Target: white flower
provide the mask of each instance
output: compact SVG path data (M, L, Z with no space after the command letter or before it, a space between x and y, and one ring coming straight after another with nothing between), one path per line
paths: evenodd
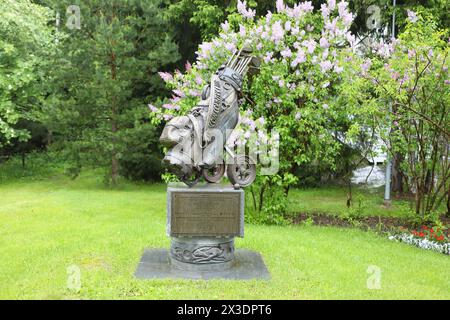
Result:
M415 12L411 10L407 10L408 20L412 23L416 23L418 21L418 17L416 13Z

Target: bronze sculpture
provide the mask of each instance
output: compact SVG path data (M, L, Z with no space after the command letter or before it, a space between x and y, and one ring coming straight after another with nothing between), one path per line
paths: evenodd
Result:
M236 187L245 187L251 184L256 178L256 167L254 159L246 155L235 155L231 149L226 147L226 143L239 121L239 102L242 95L243 76L259 68L259 60L251 55L252 51L246 47L238 51L235 51L227 63L221 66L211 78L210 84L203 89L201 101L187 115L174 118L167 123L160 138L161 143L170 148L163 161L178 178L189 186L195 185L203 175L206 181L212 183L218 182L226 172L231 183ZM231 157L231 161L224 162L224 151Z

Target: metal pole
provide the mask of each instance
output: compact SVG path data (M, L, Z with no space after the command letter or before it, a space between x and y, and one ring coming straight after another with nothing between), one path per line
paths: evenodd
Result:
M391 185L392 165L392 161L390 157L388 151L387 156L387 160L385 178L385 186L384 201L384 205L386 206L390 206L391 204ZM395 39L395 14L396 0L393 0L393 6L394 8L392 18L392 37L391 41ZM392 113L392 103L390 103L389 106L389 112Z

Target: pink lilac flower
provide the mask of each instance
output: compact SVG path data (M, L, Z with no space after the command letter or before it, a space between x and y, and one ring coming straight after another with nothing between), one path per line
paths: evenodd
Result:
M170 73L166 72L158 72L159 76L166 82L173 80L173 76Z
M370 68L372 64L372 61L369 59L368 59L364 61L365 62L361 64L361 70L365 73L367 73Z
M256 120L262 125L266 124L265 123L265 121L264 117L261 116L261 117Z
M329 43L327 39L323 37L321 37L319 43L320 43L320 47L324 48L328 48L329 47Z
M321 6L321 9L320 9L322 13L322 15L324 19L328 18L328 17L330 13L330 9L328 8L327 4L323 3Z
M325 24L325 29L329 31L331 32L329 33L335 34L337 30L337 18L335 18L331 21L327 21Z
M327 47L322 53L322 58L323 60L327 59L328 55L329 55L329 51Z
M296 57L291 63L291 67L295 68L298 64L305 62L306 60L305 52L303 50L299 50L297 53Z
M295 27L291 29L292 36L293 35L297 35L300 31L298 27Z
M173 95L171 99L170 99L173 104L174 104L178 103L181 99L180 97Z
M224 32L228 32L230 30L230 26L228 21L225 21L227 22L221 24L221 26Z
M173 115L168 114L164 114L163 117L165 121L168 121L172 119L173 117Z
M346 39L352 48L354 46L356 42L356 39L355 34L354 36L351 32L347 32L349 33L346 33Z
M338 3L338 8L339 16L342 17L344 16L347 11L347 9L348 3L343 1L342 1Z
M409 80L410 79L408 75L409 74L405 74L401 80L401 82L400 80L401 84L403 84Z
M203 82L203 80L198 74L195 79L196 84L201 85Z
M157 109L154 105L151 104L148 104L148 106L152 113L153 112L157 112L158 111L158 107Z
M285 85L285 84L284 80L279 80L278 85L279 83L279 87L284 87Z
M260 140L265 141L266 141L267 138L264 132L262 131L258 131L258 136Z
M343 21L345 26L348 27L350 26L353 21L354 17L352 13L348 12L344 12L346 13L342 16L341 17Z
M273 52L268 52L264 58L263 59L265 63L268 63L272 61Z
M283 0L277 0L276 3L276 9L278 13L280 13L286 10L286 7Z
M337 66L334 67L334 71L337 73L341 73L343 71L343 67L335 65Z
M163 104L162 107L169 110L176 109L177 109L177 106L173 104L165 103L167 104Z
M408 52L408 57L409 59L413 59L416 53L416 51L412 49L409 49Z
M292 53L290 49L288 48L280 52L281 56L285 57L283 58L288 58L292 57Z
M392 74L391 72L391 77L393 80L397 80L400 76L401 75L397 72L393 72Z
M286 31L290 31L291 29L291 20L290 22L289 20L285 22L284 28Z
M230 42L229 42L225 44L225 49L230 52L234 52L236 48L236 45L234 43Z
M274 103L278 103L276 104L282 103L282 100L278 97L276 97L273 99Z
M288 8L286 9L287 13L287 15L291 18L297 19L301 17L305 12L304 11L300 5L301 4L295 4L293 8L292 9Z
M377 53L379 55L382 57L386 58L390 57L391 53L393 52L393 48L392 44L388 44L380 42L378 46Z
M336 0L329 0L327 1L328 5L328 6L330 10L334 10L336 6Z
M412 23L416 23L418 21L418 17L416 13L415 12L411 10L407 10L408 20Z
M201 96L201 92L200 92L196 90L189 90L189 95L195 97L197 97Z
M306 29L308 32L312 32L314 30L314 26L308 24L306 27Z
M172 90L173 93L180 97L185 97L185 95L183 91L179 89L176 89Z
M270 23L272 16L272 15L271 11L268 11L267 15L266 13L266 24L268 25Z
M212 43L208 42L203 42L203 43L199 45L200 50L198 51L197 52L198 57L201 59L207 59L210 55L212 53L213 49Z
M246 30L245 26L241 25L239 25L239 34L241 37L245 37L246 35Z
M326 73L328 71L332 69L333 65L329 60L324 60L326 61L321 61L319 64L321 68L322 73Z
M272 40L276 43L283 39L284 35L284 30L282 26L280 21L277 21L273 24L272 29Z
M256 10L247 9L247 5L246 1L240 2L242 1L238 0L237 5L238 12L245 18L248 19L252 19L255 17L256 11Z
M444 80L444 82L447 86L448 85L450 84L450 80L449 79L445 79L447 80Z
M308 40L306 40L302 42L302 45L306 47L307 47L307 49L308 53L312 54L314 51L316 47L316 42L312 39Z
M188 60L185 64L186 73L187 71L188 73L192 70L192 66L190 62Z
M256 123L250 118L246 118L244 121L245 124L249 126L252 131L254 131L256 127Z
M312 12L314 8L311 1L307 1L299 4L300 9L304 11L305 13L310 12Z

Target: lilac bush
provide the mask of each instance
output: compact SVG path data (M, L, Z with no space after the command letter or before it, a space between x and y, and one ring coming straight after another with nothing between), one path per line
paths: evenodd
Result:
M245 83L243 91L244 101L241 112L241 143L245 143L254 136L258 142L270 142L272 136L265 131L276 130L280 136L279 146L280 166L277 174L260 178L259 185L265 190L269 186L279 186L284 188L286 196L290 184L297 182L296 168L303 164L319 161L332 167L342 143L336 136L336 131L347 139L356 133L355 127L359 116L364 113L355 114L339 96L342 81L353 66L353 47L355 43L355 37L349 30L355 15L349 11L347 2L330 0L321 6L320 11L314 12L311 1L301 2L291 7L280 0L276 3L277 13L268 12L265 16L255 19L254 9L248 8L246 1L238 1L238 15L234 15L222 24L219 36L201 44L197 52L197 61L183 73L177 71L172 75L161 72L161 76L174 94L170 102L157 107L150 105L153 121L157 123L185 113L198 103L200 93L214 71L228 59L234 50L246 46L252 48L255 56L259 57L262 62L259 73ZM262 198L264 192L257 192ZM263 198L271 197L266 193Z

